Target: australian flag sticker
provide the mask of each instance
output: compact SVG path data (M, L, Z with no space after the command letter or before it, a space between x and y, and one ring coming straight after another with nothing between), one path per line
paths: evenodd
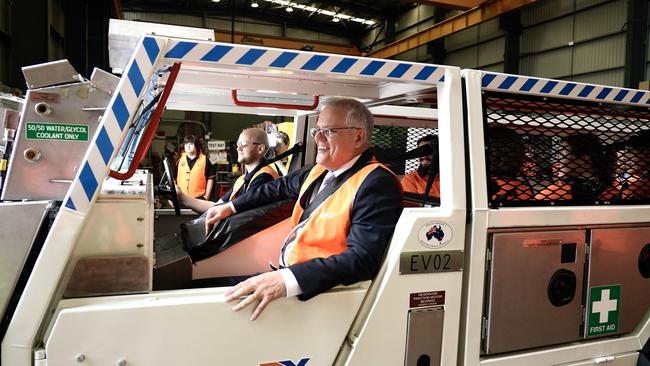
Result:
M424 246L428 248L435 249L443 247L451 241L452 237L452 231L451 226L443 222L429 222L420 228L418 235L419 242Z

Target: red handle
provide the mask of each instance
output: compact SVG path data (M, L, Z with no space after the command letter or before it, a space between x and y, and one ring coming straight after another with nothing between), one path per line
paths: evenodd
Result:
M131 178L147 152L151 144L153 137L156 132L168 98L170 94L181 66L181 63L174 63L171 70L165 86L155 111L152 115L149 125L143 135L134 155L134 158L126 172L122 173L116 171L110 170L109 175L111 177L120 180L125 180Z
M231 93L234 104L238 106L251 107L265 107L283 109L313 110L317 109L319 102L319 95L313 95L313 105L297 105L277 103L257 102L248 102L239 100L237 94L237 89L232 89Z

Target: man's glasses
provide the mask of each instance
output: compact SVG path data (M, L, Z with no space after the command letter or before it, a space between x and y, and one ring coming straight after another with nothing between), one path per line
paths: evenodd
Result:
M261 143L255 142L249 142L237 141L236 144L237 147L240 148L247 148L248 146L255 145L261 145Z
M359 130L363 128L355 127L342 127L340 128L311 128L310 131L311 136L315 139L316 135L321 134L327 138L331 138L333 135L339 131L346 130Z

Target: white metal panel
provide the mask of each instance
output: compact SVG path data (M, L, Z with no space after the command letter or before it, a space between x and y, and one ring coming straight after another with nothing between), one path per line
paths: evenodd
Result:
M581 44L574 47L573 64L573 74L579 74L584 73L617 67L623 67L625 63L625 34L621 34L614 36L601 39Z
M521 38L521 53L536 52L556 47L565 46L572 40L573 28L573 17L565 17L522 30L523 31Z
M231 312L232 304L225 303L224 288L159 292L148 295L123 296L110 298L102 297L74 301L64 300L56 317L56 322L46 342L47 366L70 365L78 354L83 354L90 365L115 365L121 358L129 365L257 365L291 359L296 365L301 359L309 358L308 365L331 365L366 291L361 285L354 285L347 288L334 289L304 303L292 297L276 300L254 323L249 320L253 307L249 307L238 313ZM107 338L109 334L119 336Z
M584 40L599 36L621 31L627 20L627 1L623 0L616 0L575 14L575 34L574 41L578 42Z
M535 55L521 58L520 63L520 70L521 74L549 78L563 77L571 74L571 49L566 48L556 50Z
M573 1L563 0L548 0L544 1L539 1L526 7L521 10L521 20L523 25L526 26L539 23L540 22L558 17L569 13L573 11Z
M499 62L503 62L503 56L505 52L505 43L504 38L501 37L484 43L479 44L478 49L478 67L482 69L481 65L491 64Z
M624 86L624 69L621 67L620 69L610 70L590 73L573 77L572 80L585 83L599 84L615 86L622 87Z

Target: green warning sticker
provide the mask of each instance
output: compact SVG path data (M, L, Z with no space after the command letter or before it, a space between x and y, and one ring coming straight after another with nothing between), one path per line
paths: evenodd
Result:
M619 313L621 302L621 285L604 286L592 287L590 290L589 299L587 331L587 336L589 337L610 334L618 332L619 318Z
M33 122L27 122L26 127L26 139L31 140L52 140L75 141L88 141L89 131L89 126L81 124L67 124L55 123Z

